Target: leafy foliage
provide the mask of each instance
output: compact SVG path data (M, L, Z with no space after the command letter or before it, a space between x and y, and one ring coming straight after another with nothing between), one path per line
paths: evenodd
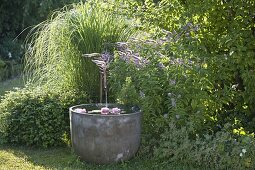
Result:
M164 128L166 121L162 121L163 114L168 114L167 101L168 103L167 94L167 90L168 84L167 75L163 68L158 65L159 63L157 58L154 57L155 48L159 53L160 49L156 47L150 41L133 39L123 46L125 48L120 48L117 55L119 55L114 61L110 70L110 82L111 92L115 94L116 100L122 102L125 104L137 104L141 107L143 114L143 129L147 140L152 141L152 139L158 139L160 134L164 131ZM151 144L152 147L156 146L157 140ZM164 58L160 58L160 60L164 61Z
M132 106L140 104L139 103L139 94L138 94L136 89L132 82L131 77L127 77L125 83L122 87L120 92L118 93L117 94L118 103L123 103L123 104Z
M14 42L8 38L6 37L2 39L1 39L1 35L0 38L1 41L0 44L0 81L3 81L14 77L18 75L22 72L21 57L23 54L23 52L21 52L23 46L22 46L20 41L16 41Z
M144 117L143 134L145 146L143 153L153 153L162 163L175 162L202 166L215 169L250 169L254 168L254 138L248 134L254 132L255 124L255 99L254 95L255 73L255 43L254 12L255 2L251 0L242 1L238 0L206 0L202 1L170 0L119 0L109 4L88 1L89 3L75 5L71 10L67 9L55 14L53 18L40 25L32 38L31 51L28 51L28 73L31 73L32 82L47 84L52 87L58 86L64 89L70 88L88 92L92 98L98 95L97 91L99 83L98 71L91 61L81 58L81 54L85 54L104 51L113 52L111 44L120 41L125 41L130 34L122 17L113 15L117 13L135 19L135 23L140 26L141 31L137 39L131 39L126 43L117 43L116 57L109 71L111 93L118 101L127 104L139 104L142 108Z
M221 130L226 123L230 124L232 129L241 129L247 133L254 133L254 80L253 76L254 66L254 24L254 13L252 9L255 5L254 1L240 1L236 0L224 1L220 0L212 1L208 0L201 2L202 1L163 0L155 3L151 0L141 2L129 0L122 2L120 13L136 18L142 29L150 34L147 37L143 34L129 46L129 51L136 56L150 61L142 67L134 62L134 56L129 55L129 60L125 60L126 64L119 60L115 60L112 76L113 83L111 87L118 93L124 86L126 77L130 77L137 93L142 92L144 95L139 98L140 104L144 113L144 132L148 137L149 144L152 148L159 145L160 134L165 132L170 121L174 121L179 126L184 126L191 122L193 125L193 130L190 135L194 138L197 135L208 134L214 134ZM124 57L120 53L120 58Z
M191 139L190 134L194 130L192 124L188 124L187 126L178 127L174 122L170 122L167 130L161 136L159 147L156 148L154 153L157 158L162 161L162 164L173 162L200 167L207 169L251 169L255 167L254 160L254 153L255 142L252 136L235 136L229 132L229 124L224 126L223 130L213 135L207 134L200 135L195 138Z
M7 143L18 144L32 145L46 147L59 145L63 144L63 139L68 136L70 128L69 127L69 119L68 108L73 105L87 101L86 95L82 94L75 93L74 91L64 92L49 89L47 88L39 87L33 89L29 88L19 89L16 91L12 91L6 94L2 99L0 105L0 134Z
M74 2L78 2L78 0L60 0L56 1L48 0L25 0L21 1L9 0L2 0L0 6L0 60L6 61L6 68L0 68L0 81L5 80L17 75L17 73L20 74L22 61L25 52L24 45L24 40L32 25L35 25L46 19L55 9L60 8L67 4L73 3ZM10 65L9 67L9 63L15 63Z
M25 29L26 29L32 25L36 25L37 24L48 17L51 12L57 8L61 8L66 4L79 1L75 0L64 0L54 1L46 0L48 1L38 0L26 0L22 1L8 0L2 0L0 6L1 15L0 20L0 56L3 58L8 58L8 53L11 52L14 58L19 58L22 56L23 50L21 47L21 43L20 41L24 40L25 35L29 31L25 31L21 36L19 40L12 41ZM15 48L12 47L15 46Z

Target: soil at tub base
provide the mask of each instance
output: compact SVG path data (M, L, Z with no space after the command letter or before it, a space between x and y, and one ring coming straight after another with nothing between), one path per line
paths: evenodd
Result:
M89 105L81 105L70 108L70 118L71 132L72 144L74 151L80 158L82 160L86 162L101 164L109 164L130 159L134 156L138 149L140 144L141 128L141 111L135 111L131 113L132 109L125 108L125 106L121 105L109 104L109 108L118 107L128 110L129 114L111 115L89 114L82 114L72 111L76 108L86 108L87 110L100 109L105 106L102 104L91 104Z

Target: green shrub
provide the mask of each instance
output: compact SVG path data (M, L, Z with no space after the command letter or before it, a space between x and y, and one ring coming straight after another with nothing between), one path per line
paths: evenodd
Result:
M46 147L59 145L63 144L63 140L68 136L70 130L69 125L69 117L68 108L73 105L81 103L85 103L87 100L86 95L77 93L73 91L63 92L64 91L54 90L54 91L48 88L38 87L33 89L29 88L20 89L7 93L2 99L0 105L0 133L2 137L7 143L40 146Z
M156 158L164 164L173 163L187 164L208 169L254 169L255 144L254 137L246 134L254 132L254 100L254 73L254 38L255 34L254 23L254 12L255 2L251 0L244 1L234 0L225 1L221 0L190 1L176 0L162 0L154 4L152 0L145 1L142 5L135 0L124 1L120 11L127 15L136 18L142 29L152 34L148 39L142 33L140 40L128 44L129 54L120 53L120 60L116 59L111 71L111 89L117 93L124 92L125 86L125 78L129 77L133 86L137 93L143 92L139 99L144 118L143 130L143 149L142 153L146 156L153 151ZM143 66L138 64L137 59L149 61ZM233 133L239 130L243 131L238 135ZM228 127L220 128L227 124ZM134 101L138 100L129 98Z
M4 68L0 68L0 81L12 78L13 76L20 75L21 71L20 66L22 60L25 52L24 45L24 40L31 27L39 23L47 18L54 10L58 8L62 8L63 6L72 3L80 1L78 0L61 0L57 1L31 0L20 1L10 0L2 0L0 6L1 15L0 20L0 60L2 59L8 62L18 63L19 67L17 70L9 65Z
M175 120L178 125L184 126L188 123L192 121L194 129L193 135L212 132L216 133L220 127L229 122L233 129L243 128L246 132L250 133L254 132L255 123L254 92L254 87L255 81L253 73L255 69L254 64L254 35L254 13L252 9L255 7L254 1L250 0L245 1L233 0L228 1L216 0L214 1L206 0L202 3L199 1L165 0L155 3L151 0L145 1L142 5L134 0L124 1L120 7L122 12L137 19L137 22L142 24L141 29L145 30L151 34L150 40L136 41L130 50L134 53L139 53L140 57L148 59L151 62L144 67L133 68L133 64L128 63L124 67L122 62L116 61L115 65L118 72L112 73L113 80L119 79L118 83L112 82L113 91L120 92L126 79L121 77L131 77L134 86L137 92L141 91L145 94L140 103L144 112L145 122L145 134L152 134L150 139L157 139L150 145L154 147L160 137L158 134L164 132L169 120ZM170 119L162 119L163 115ZM140 35L143 39L144 34Z
M131 106L138 105L139 103L139 95L136 90L135 87L132 82L131 77L127 77L125 83L121 89L122 90L118 93L117 94L118 96L117 97L118 101L116 102Z
M131 40L121 48L123 50L116 53L116 57L109 71L109 82L111 90L110 94L114 95L117 100L122 102L125 104L137 104L141 107L143 114L143 136L148 147L144 148L150 154L151 148L156 147L161 133L164 132L165 126L167 125L167 121L161 118L165 115L172 117L176 115L172 111L171 102L171 98L167 95L174 90L167 89L172 85L168 83L171 75L168 74L168 69L158 64L166 64L169 59L165 57L160 57L154 54L162 51L157 45L146 40L139 40L137 39L133 41Z
M192 124L188 124L187 126L178 127L174 122L170 122L167 130L161 135L161 139L159 142L159 146L154 150L154 154L157 160L162 162L162 164L169 163L174 163L197 166L198 167L202 167L206 169L234 169L238 170L243 169L254 169L255 165L254 161L255 157L255 139L251 136L240 136L234 135L228 131L229 125L225 125L223 129L215 134L211 135L207 134L199 135L194 138L191 138L190 135L194 129Z
M0 20L0 57L5 59L10 57L8 55L9 51L12 55L12 58L19 60L22 56L24 54L24 50L21 45L23 41L30 29L30 26L35 25L46 19L48 15L52 13L52 11L58 8L62 8L64 5L76 2L79 2L79 0L60 0L56 1L32 0L19 1L11 0L2 0L0 6L1 15Z
M205 62L195 58L188 59L183 56L175 56L165 49L169 47L169 41L164 41L162 45L162 39L152 40L146 39L144 40L139 39L127 43L126 49L119 52L119 57L116 58L110 70L111 91L116 93L116 97L123 100L123 96L129 96L132 90L132 94L141 94L141 96L133 95L133 98L128 98L129 102L138 102L142 109L144 118L143 130L145 142L144 152L150 153L153 148L160 145L161 134L165 132L170 121L174 121L179 126L185 126L191 122L193 125L193 129L189 135L193 137L197 135L216 133L225 122L216 116L218 109L224 107L224 101L228 99L230 94L236 94L235 88L225 89L227 94L217 98L211 94L214 89L214 84L210 81L209 76L210 72ZM240 127L239 116L235 115L237 117L228 117L228 121L231 125L232 130ZM128 81L128 86L133 88L130 90L126 90L127 86L126 78L132 81ZM145 63L142 62L145 59Z

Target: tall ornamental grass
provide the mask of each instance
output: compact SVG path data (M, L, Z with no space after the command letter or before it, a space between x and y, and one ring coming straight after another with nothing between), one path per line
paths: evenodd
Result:
M46 84L53 88L69 89L73 89L85 92L93 99L97 101L99 96L100 86L99 70L94 63L92 63L90 59L83 58L81 54L96 53L100 53L104 51L112 52L113 48L112 44L118 41L126 41L131 34L133 33L132 28L126 19L121 16L111 13L107 4L99 0L90 0L85 3L74 4L54 13L52 17L35 27L28 38L28 48L25 59L26 66L25 70L28 83L36 86L39 85Z

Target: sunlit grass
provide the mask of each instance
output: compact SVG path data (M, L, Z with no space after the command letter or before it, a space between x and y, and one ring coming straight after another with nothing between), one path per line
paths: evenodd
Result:
M168 164L170 165L161 165L153 160L140 157L136 157L130 161L122 162L117 164L105 165L98 165L87 163L82 162L72 153L71 148L60 148L40 149L25 147L19 147L1 146L0 144L0 170L14 170L18 169L21 170L40 169L44 170L48 169L71 170L81 170L79 169L88 170L146 170L150 169L161 170L167 169L176 170L194 170L194 168L187 166Z

